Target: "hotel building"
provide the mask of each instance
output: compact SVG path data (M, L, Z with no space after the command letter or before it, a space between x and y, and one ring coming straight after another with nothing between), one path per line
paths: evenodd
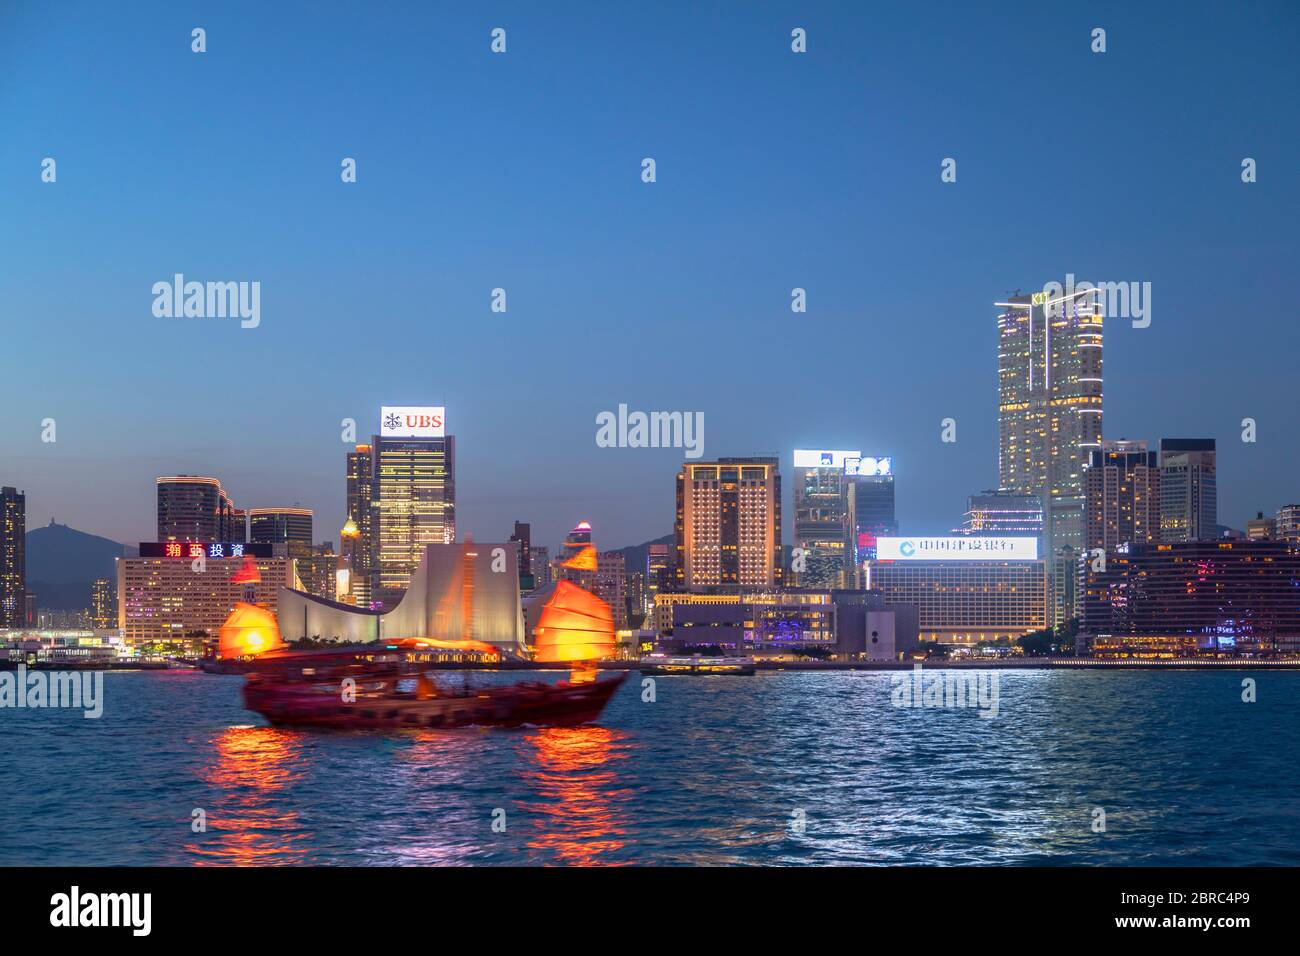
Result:
M0 629L24 627L27 619L25 547L25 493L13 487L0 487Z
M197 543L161 542L140 544L140 557L117 558L117 585L118 625L126 642L131 645L164 644L200 653L206 640L215 637L237 602L244 600L244 585L230 580L249 554L253 554L262 579L256 586L256 601L275 613L281 587L294 587L294 565L289 557L271 557L272 546L241 543ZM194 564L202 556L202 565Z
M1278 510L1276 517L1276 536L1281 540L1300 545L1300 504L1289 504Z
M1049 626L1050 594L1046 560L1012 555L1037 555L1036 538L959 538L922 539L882 539L881 555L898 555L901 559L881 558L867 562L867 582L871 591L880 593L888 605L915 604L918 608L921 641L968 645L1012 640ZM966 550L976 543L990 558L975 557L981 552ZM999 553L1008 553L1006 560L992 558ZM952 559L938 557L947 549Z
M1096 656L1139 657L1170 657L1203 654L1244 654L1262 656L1300 653L1300 552L1284 541L1183 542L1135 546L1109 557L1104 571L1094 571L1090 564L1085 565L1080 637Z
M1017 295L996 305L1004 310L998 315L999 401L999 488L1025 495L1041 495L1044 505L1046 558L1055 566L1071 570L1083 542L1083 470L1091 450L1100 448L1102 429L1102 313L1091 289L1048 298L1047 294ZM1056 586L1052 623L1061 622L1074 615L1072 586Z
M1161 473L1160 498L1160 542L1170 543L1186 541L1214 541L1218 538L1217 523L1217 495L1216 452L1215 439L1161 439L1159 445L1159 465Z
M245 512L236 508L218 480L210 477L181 475L157 478L157 537L159 541L246 542Z
M684 464L676 478L675 575L678 588L688 590L717 585L755 587L775 587L783 583L781 521L781 492L778 460L770 457L725 458L712 462Z

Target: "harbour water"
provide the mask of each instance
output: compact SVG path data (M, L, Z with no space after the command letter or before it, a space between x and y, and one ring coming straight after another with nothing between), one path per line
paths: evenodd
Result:
M983 718L975 708L897 707L890 693L899 677L883 672L763 672L751 677L657 677L652 703L635 673L596 725L571 729L473 729L392 733L313 732L272 728L240 705L241 679L181 671L106 674L103 717L87 721L79 710L1 709L0 865L493 864L921 864L1298 865L1300 855L1300 674L1285 672L1072 672L1025 670L999 673L997 717ZM1243 679L1256 681L1256 701L1243 703ZM475 681L517 680L521 675L480 674Z

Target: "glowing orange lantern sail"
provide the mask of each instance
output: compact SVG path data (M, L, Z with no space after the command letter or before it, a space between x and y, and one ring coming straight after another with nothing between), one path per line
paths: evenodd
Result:
M535 660L543 663L596 660L613 655L615 646L613 618L608 604L590 592L566 580L560 580L555 591L542 610L534 636Z
M243 602L238 602L220 629L218 657L224 659L250 656L286 646L282 639L275 615L266 608Z

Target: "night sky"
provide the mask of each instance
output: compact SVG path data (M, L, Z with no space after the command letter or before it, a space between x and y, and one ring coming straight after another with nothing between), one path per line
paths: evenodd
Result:
M29 529L56 520L129 543L154 538L154 477L178 472L217 475L242 508L299 504L317 509L316 538L333 541L344 518L344 417L371 435L383 404L443 404L458 445L458 527L481 540L505 539L515 518L533 522L535 543L553 546L580 517L592 520L601 547L630 545L671 531L677 450L597 448L595 415L619 407L705 413L705 456L779 454L789 501L794 447L854 448L894 458L900 523L906 533L945 531L960 521L966 495L997 484L995 300L1056 278L1152 283L1152 325L1106 324L1105 437L1215 437L1219 443L1220 522L1235 525L1299 499L1295 300L1299 6L1293 3L937 4L303 4L135 2L0 6L0 483L26 488ZM260 281L262 321L154 317L151 286L180 272L197 281ZM940 443L942 418L958 420L958 442ZM507 53L490 53L491 28L507 30ZM340 182L342 158L357 159L358 183ZM792 28L807 29L808 53L790 51ZM208 52L191 52L191 28L206 28ZM807 289L808 312L791 313L792 288ZM1242 418L1258 420L1258 442L1240 441ZM1242 158L1258 161L1258 183L1241 182ZM943 158L957 159L957 182L939 181ZM1107 52L1090 51L1092 28L1107 29ZM489 310L494 287L507 290L508 312ZM641 182L642 158L656 159L657 183ZM42 158L57 160L57 182L41 182ZM56 420L57 442L40 441L44 418Z

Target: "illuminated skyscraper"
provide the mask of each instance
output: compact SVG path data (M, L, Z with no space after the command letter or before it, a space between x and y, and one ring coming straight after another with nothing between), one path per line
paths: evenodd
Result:
M313 514L312 509L294 508L256 508L248 510L249 540L255 543L284 543L302 546L302 553L310 552L313 541ZM290 555L296 557L295 549L290 548Z
M372 445L358 444L347 456L346 491L346 509L351 528L346 522L341 534L341 553L349 574L352 603L364 608L369 608L374 590L373 571L374 564L373 451Z
M112 629L117 627L118 619L116 604L115 584L107 578L99 578L92 581L91 594L91 611L93 627L97 629Z
M409 585L411 576L423 556L426 544L455 544L455 437L444 434L444 410L440 407L397 407L383 409L381 434L373 437L373 469L374 573L378 580L374 596L385 608L392 607Z
M0 491L0 628L19 628L24 626L27 614L26 601L25 557L25 494L12 487L2 487Z
M181 475L156 478L158 541L241 542L246 541L245 512L236 508L217 478Z
M776 457L726 458L707 463L687 462L676 477L675 573L679 590L721 585L775 586L783 583L780 474Z
M1012 296L1009 301L994 303L1004 310L998 317L999 349L999 485L1001 490L1043 496L1047 555L1055 576L1061 567L1071 579L1075 556L1083 545L1083 467L1093 449L1100 448L1102 429L1102 313L1092 290L1083 290L1049 298L1047 293ZM1073 588L1057 581L1054 623L1074 615Z
M842 588L850 578L854 564L853 530L850 514L850 496L845 471L845 459L859 460L862 452L854 450L818 450L796 449L794 453L794 524L795 546L799 551L794 557L792 573L800 587Z
M1160 439L1159 465L1161 472L1160 541L1170 543L1185 541L1213 541L1217 539L1217 485L1215 439Z
M1040 554L1042 550L1043 512L1041 498L1037 495L1029 495L991 490L987 490L968 497L968 506L962 527L953 530L955 534L994 536L1033 536L1040 539Z
M1156 453L1148 451L1146 441L1104 441L1102 449L1093 449L1085 475L1086 500L1084 550L1103 549L1109 553L1126 544L1146 544L1159 540L1160 514L1160 475Z

